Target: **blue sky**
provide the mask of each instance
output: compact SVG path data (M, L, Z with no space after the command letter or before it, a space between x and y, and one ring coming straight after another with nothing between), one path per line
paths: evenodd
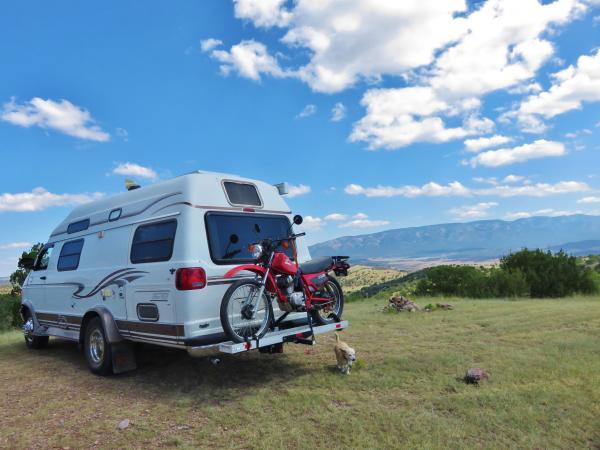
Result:
M289 181L297 195L288 200L294 211L306 216L310 242L391 228L455 221L600 212L598 168L600 161L600 5L597 0L521 0L388 2L380 0L237 0L209 0L170 2L68 2L26 1L5 3L0 14L0 140L4 172L0 182L0 276L11 272L17 255L30 243L45 240L54 226L74 205L122 190L126 176L146 184L196 169L234 173L273 182Z

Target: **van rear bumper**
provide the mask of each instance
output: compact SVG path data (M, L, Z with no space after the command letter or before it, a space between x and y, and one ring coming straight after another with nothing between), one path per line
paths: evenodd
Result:
M227 335L223 332L208 334L191 338L186 338L183 342L186 347L208 347L213 345L217 345L228 340ZM308 319L306 318L288 320L281 323L278 328L281 330L308 324Z

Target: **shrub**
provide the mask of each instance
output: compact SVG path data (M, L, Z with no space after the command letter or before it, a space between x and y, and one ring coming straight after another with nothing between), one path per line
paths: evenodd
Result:
M22 324L20 313L20 307L21 303L20 298L9 295L0 295L0 331L5 331L14 328L20 327Z

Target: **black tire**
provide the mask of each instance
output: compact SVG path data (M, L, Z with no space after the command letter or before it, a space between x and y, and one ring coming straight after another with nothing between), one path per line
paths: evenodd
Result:
M33 335L33 318L31 313L28 309L24 315L24 323L23 327L25 343L28 349L42 349L46 347L49 340L49 336L37 336Z
M224 296L221 303L220 313L221 323L224 331L232 341L238 343L243 342L254 337L260 338L265 335L270 328L273 316L271 301L265 291L261 300L264 304L263 308L258 311L262 311L263 315L258 326L253 326L248 318L248 324L244 323L245 318L239 317L239 327L232 323L233 319L236 315L236 306L240 306L241 312L241 301L246 294L243 290L244 287L248 287L247 295L250 295L250 289L260 289L260 283L253 281L241 280L234 283L229 287ZM242 296L238 297L233 297L239 289ZM254 323L257 320L253 319Z
M87 324L85 328L84 345L84 350L87 363L91 372L95 374L105 376L112 372L112 345L107 341L106 336L101 319L98 317L93 317Z
M337 322L337 319L341 319L343 313L344 303L344 297L342 289L337 279L332 276L328 275L328 279L321 291L324 296L332 297L333 295L337 295L337 300L333 307L321 310L314 310L311 312L313 319L317 324L322 325L332 324ZM331 315L333 312L335 316Z

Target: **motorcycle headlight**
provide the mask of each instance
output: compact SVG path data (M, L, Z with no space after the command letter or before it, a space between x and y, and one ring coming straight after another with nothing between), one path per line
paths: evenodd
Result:
M252 246L251 253L254 259L255 257L256 259L260 257L263 251L263 249L261 245L260 244L256 244Z

